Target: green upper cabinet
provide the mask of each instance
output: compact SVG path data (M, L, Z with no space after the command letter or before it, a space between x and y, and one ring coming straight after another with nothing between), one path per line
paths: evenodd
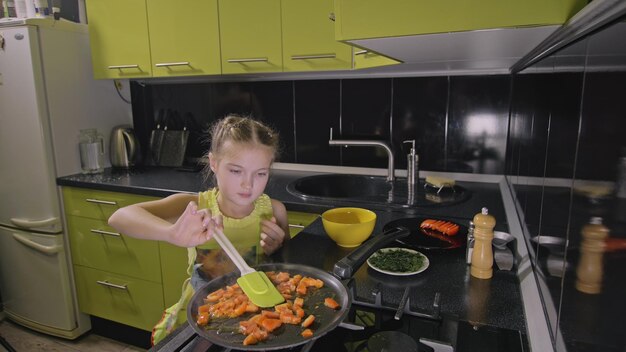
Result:
M150 53L150 48L148 36L148 24L146 14L146 0L88 0L86 4L94 77L98 79L109 78L143 78L152 76Z
M283 63L282 58L281 19L281 0L219 0L219 15L222 62L222 73L227 74L265 72L282 72Z
M147 5L147 14L149 29L153 77L176 77L180 76L220 74L221 70L217 0L177 0L175 6L168 0L148 0Z
M451 32L513 27L563 24L572 16L586 5L587 0L486 0L478 1L456 0L422 1L354 0L335 0L336 28L335 39L343 41L350 40Z
M334 23L329 17L333 10L333 0L282 0L283 68L285 72L290 71L342 70L348 70L352 68L352 47L335 40Z

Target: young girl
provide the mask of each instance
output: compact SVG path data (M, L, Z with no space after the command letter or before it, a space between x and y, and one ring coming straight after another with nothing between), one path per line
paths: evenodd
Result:
M276 251L289 237L286 208L282 203L269 197L263 193L267 183L271 165L275 158L278 147L278 134L263 124L250 118L231 115L217 122L211 130L211 147L208 154L209 163L206 170L213 175L216 187L198 194L175 194L160 200L135 204L117 210L109 219L109 225L124 234L132 237L170 242L175 245L189 248L189 272L191 276L191 286L186 280L183 289L183 295L178 303L167 309L162 319L153 331L152 339L154 345L185 320L186 316L184 310L196 287L202 283L235 270L234 266L226 256L212 237L216 228L221 228L238 250L251 265L255 264L257 255L263 253L269 255Z

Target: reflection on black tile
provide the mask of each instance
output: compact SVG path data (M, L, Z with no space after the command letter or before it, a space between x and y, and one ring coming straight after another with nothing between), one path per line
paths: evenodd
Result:
M516 169L515 174L525 176L532 176L543 177L545 170L545 164L551 108L551 93L554 88L554 81L550 75L529 74L515 76L513 86L513 95L511 113L511 122L509 147L511 152L510 159L506 163L511 163L510 170Z
M626 147L624 140L624 134L626 130L626 104L625 100L626 94L626 72L612 72L608 73L586 73L583 102L582 124L575 178L614 181L617 174L617 167L621 147Z
M328 146L329 128L333 127L337 136L340 118L340 80L314 80L312 81L295 81L295 104L296 126L295 130L296 142L296 162L310 164L333 165L339 165L340 148Z
M289 163L295 162L295 144L294 127L293 96L293 81L278 81L276 82L255 82L251 83L251 101L256 118L263 121L277 130L280 134L281 146L281 151L279 161Z
M341 135L335 130L335 138L375 139L390 142L391 88L391 78L383 79L356 79L342 80ZM387 168L387 155L381 148L359 147L341 148L342 164L346 166L374 167Z
M550 132L547 150L546 177L567 178L572 178L574 175L574 164L578 135L580 111L581 88L583 73L559 73L551 75L554 89L551 94L552 104L551 102L552 109L550 121Z
M446 170L451 171L493 174L504 174L504 159L508 125L510 80L510 76L467 76L463 77L450 77L450 93L447 156Z
M434 170L438 161L445 159L445 133L448 77L421 77L419 78L394 78L393 83L393 95L392 138L397 169L406 169L406 155L409 151L409 146L402 142L406 140L416 140L416 151L419 157L419 167L423 170Z

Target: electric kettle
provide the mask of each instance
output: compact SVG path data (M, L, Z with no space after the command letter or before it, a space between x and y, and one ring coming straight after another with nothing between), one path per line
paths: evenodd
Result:
M117 168L130 168L138 164L140 155L139 148L139 143L135 135L134 131L130 125L120 125L114 127L111 132L109 147L110 147L110 159L112 167Z

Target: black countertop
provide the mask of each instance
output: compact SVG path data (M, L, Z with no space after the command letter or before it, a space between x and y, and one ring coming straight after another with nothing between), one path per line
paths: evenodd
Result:
M523 304L518 279L514 271L500 271L494 265L494 277L488 280L480 280L469 276L469 267L465 262L465 248L452 250L422 251L430 259L430 267L421 274L402 278L392 277L376 272L364 265L354 274L357 301L373 302L372 289L382 289L382 303L390 308L397 307L406 287L410 287L410 310L427 313L432 311L435 294L440 293L441 314L477 324L526 332ZM201 173L184 171L168 168L147 168L128 172L109 169L98 175L73 175L57 178L57 185L161 197L180 192L198 192L211 187L211 183L204 181ZM407 217L436 216L467 224L482 207L488 207L490 212L497 219L496 230L509 231L498 184L470 182L456 182L471 192L471 197L465 202L444 206L412 208L409 212L396 210L374 209L378 217L373 236L381 234L384 225L391 220ZM326 236L320 218L306 228L287 245L279 255L280 260L309 265L330 270L336 261L348 254L351 250L339 247ZM329 208L346 205L341 200L323 201L304 200L286 191L287 183L314 173L302 171L274 170L266 190L268 196L282 201L289 210L315 212L319 213Z

